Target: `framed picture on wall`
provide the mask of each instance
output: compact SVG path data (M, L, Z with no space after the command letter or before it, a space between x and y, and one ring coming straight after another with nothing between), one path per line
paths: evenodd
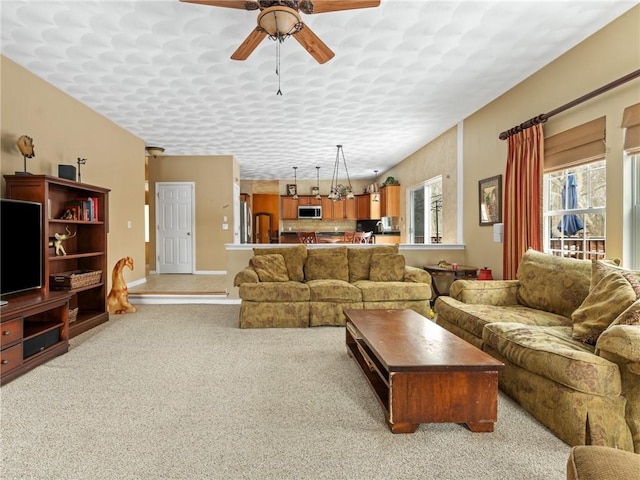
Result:
M297 191L297 189L296 184L287 184L287 195L296 195Z
M493 177L487 178L479 181L479 226L488 226L502 222L502 175L498 175Z

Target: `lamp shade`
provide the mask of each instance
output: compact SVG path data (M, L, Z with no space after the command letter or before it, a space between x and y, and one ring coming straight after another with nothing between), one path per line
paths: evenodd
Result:
M263 10L258 17L258 25L267 32L268 35L279 38L294 33L298 30L301 19L298 13L294 10L288 7L280 6L273 6Z

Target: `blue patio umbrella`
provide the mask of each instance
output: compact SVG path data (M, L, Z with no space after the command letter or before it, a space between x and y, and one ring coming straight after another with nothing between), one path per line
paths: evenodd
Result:
M562 205L563 209L576 209L578 204L577 195L577 183L575 174L569 173L562 189ZM571 236L584 228L584 224L578 216L574 214L563 215L562 220L558 223L557 228L560 232L567 236Z

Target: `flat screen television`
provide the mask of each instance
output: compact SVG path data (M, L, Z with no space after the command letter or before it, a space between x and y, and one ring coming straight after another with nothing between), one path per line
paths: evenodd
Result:
M42 204L34 202L6 199L0 199L0 296L2 296L2 304L6 303L6 296L15 293L41 288L43 284L43 267L42 210Z

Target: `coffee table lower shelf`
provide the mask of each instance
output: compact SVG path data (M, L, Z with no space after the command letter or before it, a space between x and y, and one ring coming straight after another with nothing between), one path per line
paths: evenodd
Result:
M366 340L353 323L348 321L346 331L346 344L348 353L356 361L384 410L386 422L393 433L414 433L421 423L454 423L465 424L472 432L493 432L497 414L498 370L502 365L497 361L489 368L460 368L453 365L444 365L440 368L431 366L420 368L397 369L384 363L369 346ZM434 324L437 329L442 328Z

